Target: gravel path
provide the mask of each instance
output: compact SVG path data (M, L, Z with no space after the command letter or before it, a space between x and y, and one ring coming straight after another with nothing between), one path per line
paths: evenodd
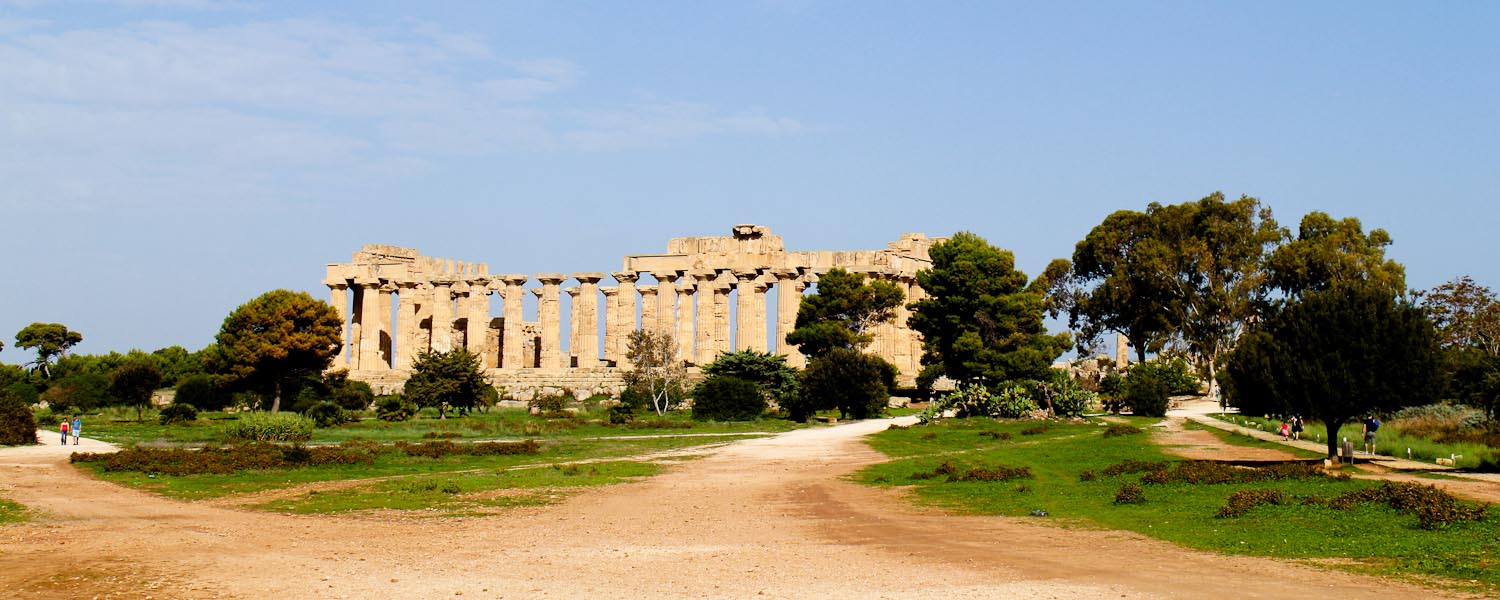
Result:
M861 598L961 599L966 598L1439 598L1447 595L1375 578L1325 571L1286 562L1197 552L1127 533L1041 526L1028 519L953 516L913 507L897 492L854 485L842 479L854 470L883 459L859 440L893 423L892 419L796 431L722 446L703 459L671 466L667 473L643 481L593 490L554 506L520 509L504 517L466 519L292 516L171 500L94 479L67 464L60 446L0 450L0 495L46 511L34 522L0 528L0 590L14 598Z

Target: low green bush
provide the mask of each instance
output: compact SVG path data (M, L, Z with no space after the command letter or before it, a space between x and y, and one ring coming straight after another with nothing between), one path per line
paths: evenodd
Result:
M193 405L179 402L175 402L168 405L161 410L159 414L159 423L163 425L168 425L195 421L198 416L198 411Z
M1254 508L1265 504L1283 504L1287 498L1284 491L1277 489L1244 489L1232 493L1227 499L1225 505L1218 510L1216 517L1221 518L1234 518L1242 516Z
M354 421L353 416L339 405L329 401L324 401L311 406L305 413L308 418L312 419L316 427L321 428L333 427Z
M417 413L417 406L413 403L406 401L402 395L396 394L382 397L376 401L377 416L380 420L390 422L399 422L409 420Z
M707 420L730 421L752 420L762 415L768 407L767 401L756 384L733 376L711 376L694 387L693 396L692 417L696 420Z
M950 460L946 460L931 471L914 473L910 477L914 480L924 480L942 477L949 482L1001 482L1019 479L1029 479L1033 477L1029 467L981 466L964 468L956 465Z
M29 445L38 444L36 419L31 410L22 400L12 393L0 389L0 445Z
M1114 500L1114 504L1139 504L1145 502L1144 490L1139 484L1131 482L1126 482L1121 485L1117 491Z
M261 441L305 441L311 438L315 425L313 420L298 414L283 412L276 413L258 412L250 412L242 415L236 420L224 426L223 435L228 440Z
M534 439L517 442L484 442L465 444L444 440L420 443L396 442L393 448L410 456L437 458L454 455L479 456L538 454L542 451L540 446Z
M1340 510L1347 510L1357 504L1366 503L1384 504L1397 511L1417 516L1420 528L1429 530L1440 529L1466 522L1482 520L1487 516L1489 504L1475 504L1462 501L1450 494L1433 486L1413 483L1386 481L1377 486L1343 494L1329 501L1327 505Z
M1131 408L1133 415L1158 417L1165 416L1169 406L1169 390L1167 384L1154 370L1146 368L1144 364L1133 367L1124 383L1124 402Z
M1132 425L1124 424L1112 424L1103 432L1103 437L1109 438L1142 433L1143 430Z
M635 420L635 410L629 405L622 402L614 405L610 406L607 412L609 423L613 425L623 425Z

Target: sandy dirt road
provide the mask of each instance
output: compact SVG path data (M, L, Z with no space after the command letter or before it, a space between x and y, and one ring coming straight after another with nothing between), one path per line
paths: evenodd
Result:
M870 421L737 442L644 481L590 491L553 506L515 511L501 517L454 519L290 516L170 500L95 480L67 464L65 451L48 447L0 450L0 494L46 512L34 522L0 528L0 596L20 598L1232 598L1430 598L1451 596L1398 583L1279 562L1190 551L1128 533L1061 529L1014 518L952 516L912 507L897 492L866 488L841 480L855 469L883 459L860 441L861 436L884 429L890 421Z

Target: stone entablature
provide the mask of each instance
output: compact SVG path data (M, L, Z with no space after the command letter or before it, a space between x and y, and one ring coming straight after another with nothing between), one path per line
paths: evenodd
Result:
M927 250L938 239L907 233L881 250L839 251L786 251L781 238L760 225L736 225L729 236L686 237L669 240L666 253L627 255L619 272L512 274L490 275L487 264L422 256L415 248L366 244L349 263L328 264L326 284L333 304L346 323L344 343L331 368L348 368L353 379L368 381L381 393L399 391L418 352L466 348L478 355L492 382L520 398L543 388L568 387L578 393L618 392L625 364L626 338L641 327L671 333L678 343L678 357L691 367L711 362L719 353L746 348L788 355L789 364L803 366L803 357L783 339L793 326L802 295L823 274L836 266L897 284L912 302L924 296L914 274L931 265ZM906 326L908 310L902 306L894 322L877 327L869 349L901 369L901 381L909 386L920 367L921 337ZM524 294L536 295L537 321L522 321ZM766 340L767 318L775 319L778 340ZM777 289L777 303L768 308L766 292ZM562 315L561 294L570 297L568 316ZM492 316L491 295L502 305L498 317ZM564 317L570 332L566 348L561 334ZM734 323L730 323L730 294L735 294Z

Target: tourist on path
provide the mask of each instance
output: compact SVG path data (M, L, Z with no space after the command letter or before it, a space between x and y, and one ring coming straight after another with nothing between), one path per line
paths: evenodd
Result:
M1280 425L1279 430L1280 435L1283 437L1283 441L1287 441L1290 440L1291 432L1290 426L1288 420L1283 420Z
M67 445L68 441L69 433L69 423L67 420L63 420L60 425L61 441L61 445Z
M1372 414L1367 416L1363 424L1362 430L1366 454L1374 454L1376 451L1376 434L1382 423Z
M76 417L72 420L71 427L71 432L73 443L73 445L79 445L80 441L80 436L82 424L81 417Z
M1303 419L1299 415L1293 415L1291 423L1292 440L1300 440L1300 436L1304 429Z

